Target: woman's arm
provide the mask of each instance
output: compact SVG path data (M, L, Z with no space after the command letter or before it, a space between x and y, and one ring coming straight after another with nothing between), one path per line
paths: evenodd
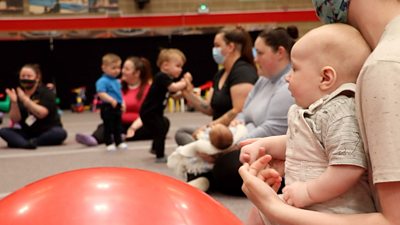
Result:
M12 121L17 123L18 122L21 120L21 117L19 108L17 99L17 95L15 89L7 89L5 90L7 94L10 98L10 102L11 102L9 114L10 118Z
M196 109L196 110L201 112L207 115L210 115L210 117L213 113L213 111L210 104L210 99L205 99L207 100L202 99L201 96L196 95L191 89L186 89L182 91L182 93L183 97L189 102L187 103ZM212 96L213 93L211 88L209 96Z
M231 121L242 111L243 107L244 104L249 93L252 89L254 85L250 83L241 83L235 85L230 88L231 97L232 101L232 109L230 110L220 117L212 122L213 124L216 123L220 123L225 125L228 126Z
M17 93L18 97L27 110L37 118L41 119L45 118L48 114L49 112L47 108L31 100L29 96L26 95L22 89L18 88L17 89Z
M131 125L128 129L126 135L127 138L130 138L134 136L137 130L143 126L143 123L140 117L138 117Z

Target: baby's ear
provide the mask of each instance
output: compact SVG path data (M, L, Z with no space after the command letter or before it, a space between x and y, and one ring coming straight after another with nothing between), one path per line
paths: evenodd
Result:
M321 69L320 77L321 76L320 88L324 91L329 89L333 86L335 85L337 78L337 73L335 69L333 67L329 66L326 66Z

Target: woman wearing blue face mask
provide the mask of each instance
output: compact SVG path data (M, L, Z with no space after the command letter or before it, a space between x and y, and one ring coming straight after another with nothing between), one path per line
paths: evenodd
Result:
M213 80L213 87L210 94L211 98L204 100L193 93L193 86L191 85L185 90L182 93L190 105L199 111L212 116L213 122L200 128L192 127L181 128L176 132L175 139L178 145L184 145L194 141L194 136L199 132L208 126L219 123L228 126L233 119L242 111L246 99L249 93L252 89L258 78L252 52L252 40L248 32L239 26L235 28L225 28L216 34L214 40L214 46L212 50L212 55L216 63L221 65L222 69L218 71ZM193 180L201 176L200 174L196 175L188 174L188 180ZM206 175L213 184L212 172ZM232 193L226 189L220 191ZM241 189L234 188L236 193ZM208 187L202 189L208 189Z
M243 124L247 129L247 134L242 137L230 148L230 152L217 157L215 161L214 168L207 178L211 183L211 188L227 194L236 195L244 195L241 190L242 180L237 172L242 163L239 160L239 149L238 142L246 139L286 134L287 127L287 113L289 108L294 102L294 101L288 89L285 79L285 75L289 73L291 69L290 56L290 51L298 35L297 27L291 26L286 29L282 27L272 28L264 31L260 33L255 42L254 53L257 65L259 78L254 87L247 97L242 111L231 122L229 125L232 129L239 124ZM204 181L202 176L192 176L193 180L188 183L203 190L207 190L207 186L202 185L200 181ZM214 46L214 59L218 60L220 50Z
M222 69L218 71L213 80L213 87L210 93L211 98L204 100L193 93L193 86L189 85L190 87L183 91L183 95L190 105L200 112L212 116L213 121L208 125L219 123L227 125L231 122L242 109L247 96L253 87L258 78L252 55L252 41L249 33L240 27L230 29L224 29L217 33L214 39L214 47L212 50L212 55L216 63L222 65ZM193 141L192 135L196 128L182 128L177 131L175 138L178 145L183 145Z
M215 189L221 190L225 193L235 195L244 195L241 189L242 181L238 173L238 169L242 165L239 159L240 150L239 143L251 139L285 134L287 129L287 114L290 106L294 104L294 100L289 91L285 77L291 70L290 51L298 35L297 27L291 26L286 29L282 27L273 28L264 31L259 34L255 41L254 47L255 51L255 61L257 64L259 78L247 98L243 109L230 124L230 128L242 123L247 129L248 133L240 138L230 150L230 152L216 157L215 164L212 172Z
M399 224L400 218L397 205L400 200L400 168L399 164L400 156L399 148L400 144L400 122L399 118L400 106L400 96L398 92L400 81L400 0L313 0L317 13L321 20L326 23L332 23L337 22L346 23L358 29L373 51L364 64L357 81L356 100L356 109L365 150L367 154L370 183L374 197L377 213L372 213L344 215L338 214L329 214L304 210L286 205L265 185L250 186L249 192L258 197L253 202L265 213L273 214L273 220L282 225L286 224L311 225L337 224L346 225L361 224L365 225L386 224ZM255 181L254 177L249 176L247 182L251 183ZM264 174L272 175L273 171L265 169ZM264 176L267 180L273 176Z
M21 69L19 73L19 79L20 87L13 89L6 89L6 92L10 98L11 104L9 115L13 123L19 126L14 128L4 128L0 129L0 137L4 139L10 148L36 149L37 146L52 145L58 145L63 143L67 136L67 132L62 128L62 124L57 109L54 93L46 87L41 84L41 72L38 64L26 64Z

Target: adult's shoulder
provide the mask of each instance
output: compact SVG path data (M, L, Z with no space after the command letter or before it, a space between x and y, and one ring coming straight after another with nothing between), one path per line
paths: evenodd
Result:
M251 64L241 59L238 59L232 68L229 78L231 80L231 84L246 83L248 83L255 84L258 78L257 72L254 66Z

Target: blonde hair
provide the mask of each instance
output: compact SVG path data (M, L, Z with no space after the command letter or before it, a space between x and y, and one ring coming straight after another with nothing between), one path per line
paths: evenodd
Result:
M174 48L170 48L166 49L162 49L159 54L158 57L157 62L156 62L158 67L161 67L162 63L166 62L170 60L175 57L179 57L182 61L184 63L186 62L186 58L184 54L181 50Z
M120 62L122 61L120 57L117 55L113 53L109 53L105 54L102 58L102 64L104 65L108 65L114 63Z

